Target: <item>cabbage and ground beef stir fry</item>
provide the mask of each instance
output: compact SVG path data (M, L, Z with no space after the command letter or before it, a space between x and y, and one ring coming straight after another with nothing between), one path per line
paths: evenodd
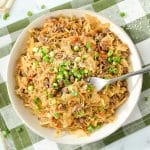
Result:
M59 16L55 18L48 18L41 27L32 29L29 33L29 37L25 49L25 53L21 55L17 62L16 69L16 84L17 82L16 91L17 95L23 100L25 106L30 108L32 110L33 114L37 116L42 127L55 128L57 133L61 133L62 131L66 131L69 133L84 135L91 133L103 125L113 121L115 117L115 111L127 98L129 94L126 81L119 81L111 85L106 86L106 87L98 93L93 86L86 82L86 78L93 76L107 79L113 78L128 73L129 63L128 59L129 55L129 49L127 45L123 43L116 35L109 30L109 24L103 24L94 17L88 15L80 18L75 17Z

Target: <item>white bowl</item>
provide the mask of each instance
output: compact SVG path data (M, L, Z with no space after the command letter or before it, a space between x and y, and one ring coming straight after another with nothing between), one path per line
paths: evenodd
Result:
M130 95L126 102L117 110L116 115L116 119L112 123L105 125L100 129L93 133L89 136L85 137L77 137L74 135L69 135L67 134L57 138L54 136L55 130L42 127L41 127L37 118L31 114L31 112L29 109L25 108L22 102L15 94L15 76L14 78L15 71L16 61L22 52L23 46L25 45L27 36L28 34L28 30L35 27L39 27L44 21L47 17L56 16L60 15L61 14L65 15L70 16L74 15L78 17L84 16L86 14L97 17L100 21L104 23L105 22L110 23L110 30L114 32L121 40L129 46L131 52L130 59L132 67L134 71L140 69L141 69L141 62L139 56L135 47L133 43L127 34L119 27L113 23L109 20L93 12L82 10L69 9L67 10L60 10L53 12L51 12L43 16L38 18L25 28L18 38L11 52L9 62L7 76L7 86L10 99L13 107L18 115L25 124L32 130L39 135L43 137L54 141L59 143L68 144L84 144L96 141L101 139L109 135L118 129L125 121L131 113L138 100L141 91L142 81L142 76L135 76L128 79L128 87L130 94Z

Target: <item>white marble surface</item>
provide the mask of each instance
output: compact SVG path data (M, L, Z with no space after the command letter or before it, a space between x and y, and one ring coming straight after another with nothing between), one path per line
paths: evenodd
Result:
M103 148L103 150L150 150L150 126L148 127L147 127L138 131L137 132L119 140ZM2 17L0 17L0 27L7 25L22 18L26 17L26 16L27 11L31 10L33 13L37 13L41 11L42 11L39 6L36 0L16 0L10 12L11 16L7 21L3 21ZM42 2L46 3L47 8L50 8L62 3L63 2L61 1L66 2L70 0L38 0L42 5ZM55 150L59 150L54 142L49 142L49 148L50 149L42 147L44 146L46 141L40 143L38 143L37 147L41 147L44 150L48 150L52 149ZM1 143L0 146L0 150L3 150L1 146Z

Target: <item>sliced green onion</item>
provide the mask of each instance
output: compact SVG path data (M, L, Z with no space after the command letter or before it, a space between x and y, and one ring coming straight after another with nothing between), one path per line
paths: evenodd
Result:
M85 74L84 69L81 69L80 72L81 75L84 75Z
M77 96L78 94L78 92L77 91L73 91L72 94L73 96Z
M7 138L10 133L10 130L7 128L6 127L3 131L2 129L2 133L5 138Z
M87 74L88 74L89 71L86 69L84 69L84 73Z
M112 56L113 52L113 50L109 50L107 54L108 57Z
M39 105L35 105L35 107L34 105L35 109L39 111L40 109Z
M114 68L110 67L111 68L108 68L107 72L112 74L116 74L118 70L116 69L118 68Z
M87 49L91 48L91 43L89 42L87 42L85 46Z
M65 63L63 62L61 63L60 64L60 68L62 68L66 67Z
M70 83L71 82L67 79L65 79L64 82L65 86L69 85Z
M33 67L37 67L39 64L40 63L36 60L34 60L33 65Z
M49 58L49 62L50 64L54 62L54 58Z
M63 72L62 73L66 70L62 67L59 67L59 72Z
M89 132L93 132L94 131L94 127L91 125L89 125L87 129Z
M34 102L36 105L39 104L40 100L38 97L35 97L34 100Z
M44 5L45 4L41 5L41 9L45 9L47 7Z
M93 91L94 87L93 85L89 84L87 86L87 90L89 91Z
M63 75L62 74L58 74L57 77L58 80L62 80L63 79Z
M53 115L55 119L59 119L59 113L55 112Z
M53 88L57 89L58 88L58 84L55 82L52 84Z
M58 75L62 75L63 77L64 73L65 70L62 71L60 71L59 70Z
M67 66L69 66L71 64L70 60L68 60L63 63Z
M84 110L82 109L78 112L79 116L79 117L83 117L85 114Z
M50 61L50 59L48 55L46 54L47 55L43 56L43 61L48 62Z
M43 52L42 48L40 48L39 51L40 56L43 58L46 54L47 53Z
M3 15L3 20L7 20L9 18L10 14L8 12Z
M125 17L125 12L120 12L120 14L119 14L121 17Z
M33 85L29 85L28 87L28 91L31 92L33 91L34 87Z
M82 77L82 75L78 73L79 74L76 74L77 79L80 80Z
M47 54L49 51L47 48L43 47L41 48L43 52Z
M88 70L86 69L81 69L80 72L81 76L82 75L88 74Z
M111 63L113 62L113 58L112 57L108 57L107 60L110 64Z
M118 63L117 64L121 62L121 58L117 56L116 56L112 58L114 63Z
M30 11L28 11L27 14L28 16L32 16L34 14Z
M77 73L78 72L78 68L74 68L70 71L72 71L72 73Z
M63 73L67 78L69 74L68 71L65 70Z

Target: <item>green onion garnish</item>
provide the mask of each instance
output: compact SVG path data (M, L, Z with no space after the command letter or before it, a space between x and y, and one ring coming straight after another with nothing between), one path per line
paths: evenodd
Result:
M120 12L120 16L123 17L125 17L125 12Z
M67 79L65 79L64 82L65 86L69 85L70 83L71 82Z
M118 63L116 64L120 63L121 59L120 57L116 56L112 58L114 63Z
M84 110L82 108L78 113L79 117L83 117L85 114Z
M45 9L47 7L43 4L41 7L41 9Z
M57 76L57 80L62 80L63 79L63 75L62 74L58 74Z
M48 53L49 52L47 48L43 47L41 49L44 53Z
M50 61L50 59L48 55L46 54L47 55L43 56L43 61L48 62Z
M53 88L57 89L58 88L58 84L55 82L52 84Z
M36 105L39 104L40 100L38 97L35 97L34 100L34 102Z
M39 62L36 60L34 60L33 65L35 67L39 65Z
M92 91L94 88L94 86L90 84L87 85L87 90L90 91Z
M49 63L51 64L52 62L53 64L54 58L49 58Z
M32 16L34 14L30 11L28 11L27 14L28 16Z
M40 48L39 51L40 56L43 58L46 54L43 50L44 49Z
M107 54L108 57L112 56L113 52L112 50L109 50Z
M38 105L33 106L37 109L35 110L38 110L39 112L40 108L39 105Z
M87 129L89 132L93 132L94 131L94 127L91 125L89 125Z
M82 75L78 73L79 74L76 74L77 79L80 80L82 76Z
M5 128L2 132L3 135L6 139L10 133L10 130L7 128Z
M3 20L7 20L10 15L8 12L3 15Z
M72 94L73 96L77 96L78 94L78 92L77 91L73 91Z
M91 43L89 42L87 42L85 46L87 49L91 48Z
M71 64L70 60L68 60L64 62L65 66L69 66Z
M113 62L113 58L112 57L108 57L107 60L110 64L111 63Z
M59 119L59 113L55 112L53 115L55 119Z
M69 72L65 70L63 73L65 76L65 77L69 77Z
M84 75L85 73L84 69L81 69L80 72L81 75Z
M118 70L116 69L118 68L114 68L110 67L111 68L108 68L107 72L112 74L116 74Z

